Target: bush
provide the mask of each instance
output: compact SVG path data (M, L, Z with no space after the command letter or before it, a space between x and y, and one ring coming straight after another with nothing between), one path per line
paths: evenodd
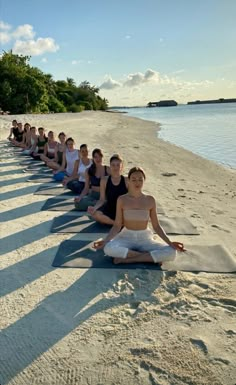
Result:
M78 113L76 112L81 112L85 109L83 105L78 105L74 103L75 104L73 104L67 108L67 111L69 112Z
M51 95L49 96L48 107L50 112L66 112L66 109L62 102L60 101L55 97Z

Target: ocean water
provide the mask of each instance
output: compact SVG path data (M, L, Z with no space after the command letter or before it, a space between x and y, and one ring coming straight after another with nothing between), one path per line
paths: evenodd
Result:
M164 140L175 144L191 151L205 158L212 160L225 166L236 169L236 103L229 103L227 104L184 105L179 105L175 107L149 108L140 108L120 109L126 112L131 116L147 120L155 121L161 123L161 130L157 132L158 137Z

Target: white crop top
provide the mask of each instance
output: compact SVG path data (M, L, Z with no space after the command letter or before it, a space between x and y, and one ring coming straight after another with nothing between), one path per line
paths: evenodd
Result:
M71 176L73 174L74 166L75 161L79 159L79 153L77 149L72 151L69 151L70 150L66 149L66 154L65 152L66 160L66 164L67 164L66 168L66 172L68 176Z
M85 182L85 173L86 169L88 169L92 164L92 160L90 160L88 165L85 165L82 161L80 158L78 172L79 177L79 181L84 182Z

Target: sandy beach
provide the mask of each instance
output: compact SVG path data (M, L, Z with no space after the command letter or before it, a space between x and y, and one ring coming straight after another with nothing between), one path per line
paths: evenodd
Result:
M145 191L154 195L169 216L180 216L188 218L198 228L200 236L171 236L171 240L178 240L187 244L224 245L236 259L236 170L230 170L157 138L158 125L117 113L87 111L79 114L0 116L0 144L1 256L0 265L1 269L0 288L1 294L0 385L120 385L236 385L236 274L168 272L145 269L128 270L120 269L59 269L51 266L59 245L63 240L76 239L77 234L50 234L51 220L62 213L50 211L40 211L48 196L32 195L39 185L26 181L29 175L23 172L24 167L19 165L19 156L9 158L2 150L10 129L12 119L44 127L57 133L63 131L74 138L78 147L82 143L88 143L90 151L97 146L103 149L106 165L113 153L119 152L125 161L125 173L133 166L142 166L146 173ZM174 173L173 177L164 176L163 173Z

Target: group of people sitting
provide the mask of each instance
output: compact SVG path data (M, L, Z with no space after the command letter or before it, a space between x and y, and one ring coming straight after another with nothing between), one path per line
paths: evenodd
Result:
M156 203L154 197L143 193L143 185L146 178L144 170L139 167L132 167L129 171L127 176L123 176L123 160L119 154L112 154L109 165L103 165L103 154L101 149L95 148L92 152L92 158L90 158L87 144L81 144L78 150L72 137L66 138L65 133L61 132L58 136L59 141L55 140L54 131L49 131L47 136L43 127L38 127L38 135L35 127L27 123L23 126L14 119L8 139L15 145L22 148L22 154L26 154L43 161L52 170L54 179L76 194L74 201L76 210L86 211L95 221L112 226L109 233L104 240L94 242L94 248L99 249L103 248L105 253L113 258L114 263L139 263L144 262L159 263L175 259L177 251L184 251L184 245L180 242L172 242L161 227L157 217ZM149 219L155 232L167 245L161 244L153 237L153 233L148 227Z

